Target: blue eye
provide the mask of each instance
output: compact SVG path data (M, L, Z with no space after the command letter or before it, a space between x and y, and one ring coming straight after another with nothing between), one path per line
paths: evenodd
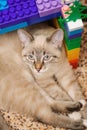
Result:
M34 60L34 56L31 54L29 56L28 54L28 58L31 60Z
M51 56L47 55L45 55L44 58L45 62L46 61L50 60Z

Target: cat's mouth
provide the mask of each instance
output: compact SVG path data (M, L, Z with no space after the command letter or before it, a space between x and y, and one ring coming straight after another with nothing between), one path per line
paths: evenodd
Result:
M43 68L45 69L39 69L41 70L34 69L35 73L40 74L45 72L49 69L47 68Z

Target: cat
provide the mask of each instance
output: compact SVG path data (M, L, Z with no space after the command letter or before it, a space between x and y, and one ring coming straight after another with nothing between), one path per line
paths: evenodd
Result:
M47 25L48 24L41 23L43 24L39 24L31 26L25 29L20 29L16 31L5 34L0 36L0 108L5 109L11 111L15 111L23 114L30 115L44 123L52 125L55 127L61 127L68 128L76 130L82 130L84 129L84 125L82 120L81 119L76 121L65 115L62 114L65 113L69 113L75 111L79 111L86 102L82 93L80 87L77 82L73 70L72 72L72 68L68 62L65 53L63 43L63 39L64 35L62 29L56 29Z

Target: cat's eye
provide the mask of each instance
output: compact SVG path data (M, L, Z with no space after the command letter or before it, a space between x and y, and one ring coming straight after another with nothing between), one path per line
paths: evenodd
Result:
M51 56L49 55L45 55L44 58L45 62L46 61L50 60Z
M28 58L31 60L34 60L34 56L31 54L29 56L28 54Z

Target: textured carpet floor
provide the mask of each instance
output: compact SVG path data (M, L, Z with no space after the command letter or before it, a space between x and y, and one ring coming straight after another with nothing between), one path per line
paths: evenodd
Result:
M27 118L24 116L20 115L17 113L12 113L2 110L0 112L0 125L1 127L5 128L5 130L63 130L65 129L54 128L51 126L46 125L36 121L32 118ZM81 86L83 92L86 98L87 98L87 23L84 23L84 31L82 39L81 49L79 61L79 66L75 71L75 72L77 76L77 78ZM0 130L3 130L2 128Z
M2 110L0 112L0 130L4 130L2 129L9 130L63 130L65 129L54 128L51 126L46 125L36 121L32 118L27 118L24 116L20 115L16 113L12 113ZM79 67L75 70L76 76L77 74L77 79L81 86L83 92L86 98L87 98L87 22L85 22L84 25L84 31L82 39L81 49L80 54L79 63ZM87 2L83 0L82 2L84 3Z

